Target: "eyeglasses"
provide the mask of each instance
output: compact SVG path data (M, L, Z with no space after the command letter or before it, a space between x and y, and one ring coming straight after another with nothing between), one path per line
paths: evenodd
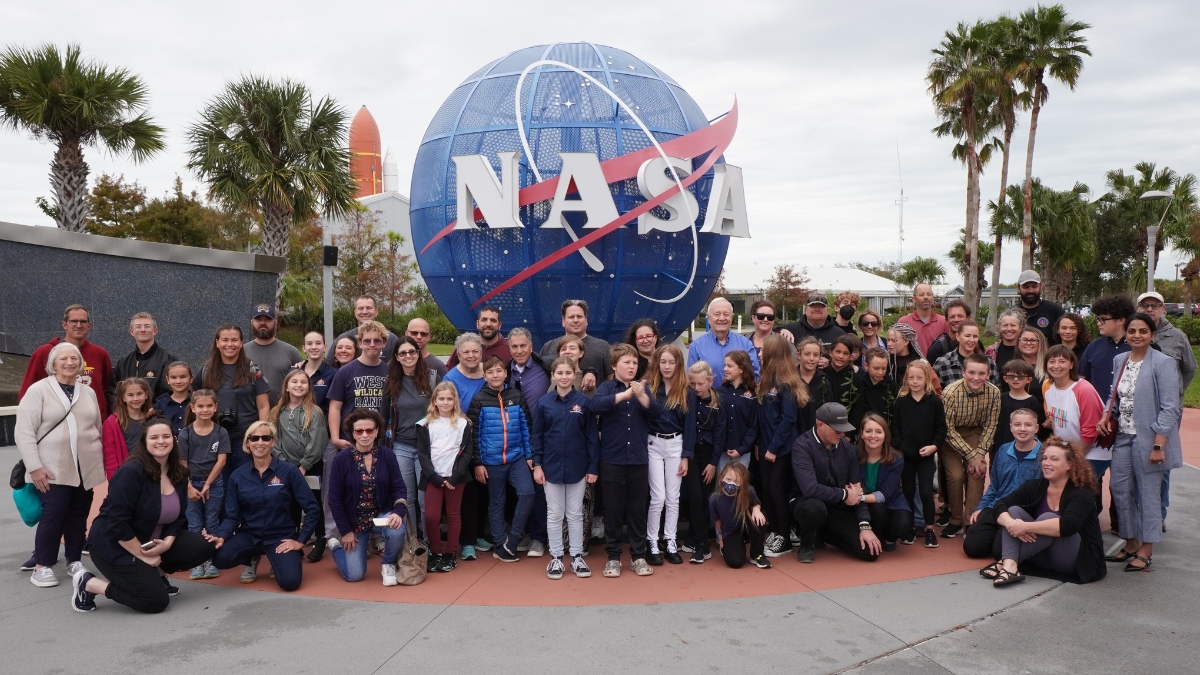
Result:
M772 321L776 318L774 314L758 313L754 313L754 318L758 320L768 320Z
M251 435L246 438L251 442L271 441L275 439L275 435Z
M378 338L360 338L360 343L364 345L381 345L385 343L385 340Z
M1035 338L1020 338L1020 342L1027 344L1035 344L1039 342L1039 340Z
M378 429L372 428L370 429L353 429L352 431L353 435L357 436L362 435L372 435L376 433Z
M656 340L658 336L652 334L649 335L638 336L634 339L639 342L651 341Z
M400 358L404 358L415 357L419 353L415 350L408 349L410 350L398 350L397 354Z
M1163 308L1164 305L1160 303L1141 303L1136 307L1143 310L1157 310Z
M1022 375L1016 374L1011 373L1004 375L1004 379L1009 380L1018 381L1026 379L1033 379L1029 376Z
M1111 317L1105 317L1097 316L1096 319L1097 324L1103 324L1109 321L1111 321L1114 319Z
M860 321L860 327L872 327L872 328L881 326L881 322L877 321Z
M66 322L68 325L81 326L87 325L91 323L89 319L80 320L76 319L77 320L67 320Z
M406 334L412 337L422 337L429 336L431 332L425 331L415 331L409 330Z

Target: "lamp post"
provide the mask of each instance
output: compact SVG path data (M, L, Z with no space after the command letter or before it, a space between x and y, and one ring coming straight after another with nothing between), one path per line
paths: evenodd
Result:
M1148 247L1147 270L1147 292L1154 292L1154 276L1156 265L1155 259L1157 240L1157 235L1166 216L1174 196L1171 192L1159 190L1151 190L1143 193L1139 199L1149 201L1163 199L1167 199L1167 205L1158 224L1147 227Z

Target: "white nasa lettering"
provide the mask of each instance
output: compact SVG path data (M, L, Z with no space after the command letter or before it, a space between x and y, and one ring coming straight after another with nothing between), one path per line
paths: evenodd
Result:
M710 195L709 207L706 213L704 223L700 230L701 233L711 233L742 238L750 238L746 208L744 188L741 168L727 164L715 164L714 169L714 179Z
M488 159L483 155L469 155L452 157L456 167L458 217L455 229L477 229L472 216L476 204L490 228L519 228L523 226L519 217L519 193L518 153L514 152L497 153L501 166L501 178L498 180Z
M643 235L655 230L667 232L677 232L686 229L690 224L681 214L699 212L698 202L692 192L686 189L681 193L676 193L659 206L668 211L671 217L663 220L650 212L638 216L638 234ZM641 164L637 176L637 183L640 194L647 199L651 199L676 186L675 178L667 174L667 162L661 157L655 157ZM671 165L680 181L692 172L692 164L688 159L669 157Z
M619 217L617 209L596 154L585 153L559 152L562 164L550 215L540 227L545 228L562 228L570 226L563 216L565 212L584 212L587 217L585 228L601 228ZM573 181L580 199L576 200L566 200L568 190Z

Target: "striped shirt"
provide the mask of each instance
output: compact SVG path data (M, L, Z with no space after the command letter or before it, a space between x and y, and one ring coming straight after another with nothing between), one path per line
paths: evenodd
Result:
M954 349L940 357L932 363L932 367L939 379L944 390L952 383L963 379L964 363L964 358L958 350ZM988 355L990 377L990 381L999 387L1000 383L999 370L992 358Z
M989 382L985 382L984 388L978 392L971 391L965 380L957 380L943 391L943 402L945 409L947 433L945 441L968 461L981 456L991 447L998 424L1001 404L1001 393L998 387ZM983 429L978 445L973 447L964 440L958 428L977 427Z

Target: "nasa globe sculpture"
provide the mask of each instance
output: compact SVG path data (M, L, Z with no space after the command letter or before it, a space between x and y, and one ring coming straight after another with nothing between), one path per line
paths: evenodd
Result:
M737 126L737 104L711 124L698 106L676 82L656 68L622 50L588 43L560 43L521 49L493 62L466 79L441 106L423 137L413 171L410 212L413 240L422 277L439 305L459 330L473 329L477 309L489 305L501 309L505 330L524 325L539 343L562 334L560 306L564 299L584 299L589 305L589 334L611 341L619 340L630 323L645 316L655 319L667 340L678 336L701 311L722 270L730 236L749 237L741 170L722 161Z

